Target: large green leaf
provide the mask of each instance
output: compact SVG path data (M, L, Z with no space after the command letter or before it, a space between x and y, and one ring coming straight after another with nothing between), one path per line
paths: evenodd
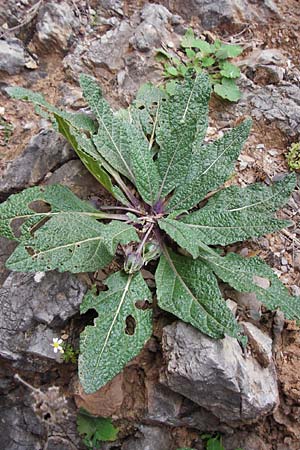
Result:
M271 310L280 309L284 312L287 319L300 319L300 297L291 296L286 288L281 282L271 268L261 259L257 257L251 258L244 258L231 252L224 257L217 255L208 254L203 252L201 256L220 279L227 283L239 292L251 292L255 293L258 299ZM269 286L267 287L264 280L261 278L269 280Z
M164 230L181 246L186 249L196 258L198 256L199 244L204 243L207 245L226 245L253 237L257 237L286 227L291 225L291 221L280 220L273 218L269 215L260 213L253 215L253 211L242 210L238 211L212 211L202 209L184 217L179 220L174 220L168 218L159 220L159 226Z
M42 186L29 188L18 194L11 195L8 200L0 205L0 235L10 239L18 240L30 237L31 228L36 225L42 220L67 213L71 212L75 212L79 215L94 216L101 218L101 213L87 202L81 200L76 196L66 187L58 185L52 185L48 186ZM18 234L13 224L15 221L16 228L19 224L20 229Z
M239 328L232 314L221 295L216 278L211 269L200 260L194 260L190 258L177 255L170 250L165 249L164 254L161 258L155 276L157 289L158 305L163 309L175 315L184 321L189 323L204 333L214 338L220 338L227 334L235 337L239 337Z
M109 277L106 281L108 289L96 296L90 292L86 296L81 306L82 314L90 309L95 309L99 315L94 322L94 326L87 326L81 336L80 342L79 377L84 389L88 393L94 392L103 386L122 370L125 365L138 354L152 333L151 310L141 308L138 302L151 302L152 295L140 273L128 276L120 271Z
M194 146L193 154L189 160L188 170L185 179L176 190L168 205L168 210L188 209L194 206L206 196L211 191L221 186L233 172L235 162L249 134L251 125L251 120L249 119L227 133L221 139L206 145L199 145Z
M227 212L242 211L255 214L257 213L261 213L265 214L274 212L288 201L291 193L294 189L296 184L296 178L295 174L288 174L283 180L273 183L270 187L262 183L256 183L243 188L236 186L231 186L218 192L210 198L202 210L205 211L222 211Z
M115 221L105 225L90 217L76 213L69 212L64 214L59 214L53 217L41 228L36 231L33 237L26 239L22 241L8 260L6 266L10 269L17 271L44 271L58 269L60 272L69 271L74 273L94 271L110 263L114 255L116 248L119 243L125 244L129 242L139 240L134 228L121 222Z
M164 196L177 186L180 186L187 174L192 154L192 147L195 139L200 143L205 135L207 127L207 120L208 104L210 96L210 85L207 76L202 73L198 73L195 78L188 76L183 83L176 86L175 94L163 101L158 116L158 126L156 134L156 140L160 148L157 163L159 172L162 179L159 192L160 196Z
M150 151L148 142L145 137L141 129L136 128L134 124L122 119L116 114L114 114L107 102L104 99L100 88L96 82L92 77L83 74L80 79L80 83L85 97L93 111L99 123L98 133L92 137L97 149L103 158L114 168L119 172L124 175L136 185L140 194L148 204L153 204L157 196L159 176Z

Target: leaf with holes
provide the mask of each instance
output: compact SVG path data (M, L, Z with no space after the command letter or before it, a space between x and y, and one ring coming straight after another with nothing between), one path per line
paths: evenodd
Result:
M59 214L53 217L41 228L36 231L33 237L27 239L23 239L22 241L7 261L7 267L12 270L32 272L52 270L56 269L62 272L67 271L74 273L94 271L103 267L110 263L113 258L116 248L119 243L126 244L132 241L138 240L138 236L132 226L127 225L122 222L115 221L105 225L86 215L69 212L64 214Z
M104 270L114 270L122 264L124 269L113 274L105 282L107 288L96 295L92 291L86 296L82 306L82 314L93 308L98 314L93 326L87 326L81 337L80 378L85 390L90 393L104 386L136 356L151 335L151 293L141 274L152 287L155 270L156 291L159 307L214 338L230 335L245 343L245 339L236 320L224 301L219 286L220 280L243 292L252 292L269 308L281 308L288 318L299 318L299 299L291 296L269 267L258 258L244 258L233 254L222 256L211 247L229 244L291 226L292 222L278 218L273 214L288 200L297 180L293 174L270 186L258 183L242 188L234 185L221 189L233 173L236 160L250 132L251 120L247 119L211 143L205 140L208 121L208 106L211 90L208 76L202 73L202 56L208 49L189 30L184 39L186 52L193 60L197 71L185 70L190 66L172 57L172 63L184 79L182 83L176 80L164 91L149 84L141 88L131 106L114 112L103 97L101 90L94 79L85 75L81 77L82 89L94 115L93 119L62 112L45 101L40 95L26 90L12 91L14 95L34 102L42 114L51 119L55 128L67 138L87 168L114 198L97 208L77 198L69 189L57 186L34 187L12 196L0 206L0 234L20 243L6 263L9 269L20 271L46 271L95 272L111 263L116 254L116 262ZM221 50L229 56L238 51L217 42L211 45L213 62L207 58L208 67L224 69L224 76L236 76L235 69L222 58ZM92 202L97 206L102 199L102 194ZM144 265L149 270L139 271ZM227 78L228 83L234 83L233 79Z
M81 336L80 340L79 377L86 393L95 391L103 386L122 370L124 366L136 356L150 337L152 332L151 309L144 309L139 306L140 302L151 302L151 294L140 273L128 276L118 271L106 280L108 290L96 296L91 293L87 294L81 306L82 313L94 308L99 315L94 321L94 326L87 326Z

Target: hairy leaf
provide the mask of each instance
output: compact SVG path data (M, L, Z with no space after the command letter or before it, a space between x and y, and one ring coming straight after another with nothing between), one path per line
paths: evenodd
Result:
M38 271L46 271L56 269L61 272L68 271L73 273L94 271L105 266L110 263L114 255L117 246L120 242L124 244L138 239L136 233L132 227L120 222L113 221L107 225L102 224L90 217L70 212L52 217L44 226L36 231L33 237L22 241L8 260L6 265L10 270L31 272Z
M76 196L66 187L58 185L49 185L51 186L32 187L18 194L11 195L8 200L0 205L0 235L10 239L18 240L30 237L30 232L33 226L36 226L42 220L71 212L75 212L79 215L93 216L101 213L87 202L81 200ZM16 222L21 220L22 224L20 228L21 236L14 229L13 225L14 221Z
M144 200L149 204L154 204L157 195L159 179L158 173L151 154L149 150L148 142L142 132L132 124L114 114L108 104L103 98L102 93L100 88L94 79L86 75L82 75L80 81L83 92L99 123L98 133L93 138L98 151L105 160L113 167L132 181L137 187Z
M159 113L158 121L159 125L156 134L156 139L160 149L157 163L159 172L162 180L159 192L160 196L164 196L177 186L180 186L187 174L192 154L193 141L197 138L198 142L201 142L205 135L207 127L207 121L208 103L210 95L210 87L207 76L202 73L197 75L195 79L190 76L185 79L184 83L176 86L174 95L169 97L162 104Z
M207 245L226 245L253 237L257 237L286 227L291 225L291 221L278 220L265 214L249 212L243 210L239 211L216 211L212 212L208 210L201 209L184 217L180 221L166 218L159 221L159 226L163 229L180 245L188 250L195 258L199 256L197 246L204 242Z
M190 258L177 255L170 250L165 250L164 254L161 258L155 276L157 289L158 305L163 309L175 315L184 321L189 323L204 333L214 338L220 338L227 334L232 336L239 337L239 328L231 312L227 307L225 302L222 297L215 277L211 269L206 266L201 260L193 260Z
M168 205L168 210L190 209L202 200L211 191L218 188L226 181L233 171L235 162L249 134L251 123L249 119L227 133L221 139L206 145L200 145L195 147L192 155L189 160L188 170L184 180L176 190Z
M270 267L261 259L256 257L250 258L244 258L234 253L230 253L223 257L216 254L215 256L202 252L201 256L220 279L227 283L239 292L251 292L255 293L258 299L271 310L280 309L284 312L287 319L291 319L295 318L300 319L300 297L295 297L291 296L286 288L281 282ZM261 287L266 284L261 282L266 280L270 282L268 287Z
M274 183L269 187L262 183L256 183L243 188L236 186L232 186L220 191L211 197L201 211L222 211L227 212L242 211L254 214L259 213L265 214L274 212L286 203L295 187L296 183L296 178L295 174L289 174L282 180Z
M152 331L151 319L152 310L140 308L138 302L151 302L151 294L140 273L128 276L118 271L106 280L108 290L100 293L97 297L91 293L87 294L81 306L82 314L90 309L95 309L99 315L94 322L94 326L87 326L81 335L80 344L81 354L79 358L79 377L84 389L88 393L94 392L103 386L122 370L125 365L137 355L151 335Z

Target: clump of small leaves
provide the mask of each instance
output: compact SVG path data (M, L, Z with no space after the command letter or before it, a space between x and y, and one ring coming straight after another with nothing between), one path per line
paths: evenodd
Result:
M16 98L34 102L38 112L51 119L55 128L67 138L87 168L115 199L115 205L104 205L98 209L75 196L68 188L58 185L33 187L12 196L0 206L0 234L19 243L7 262L7 268L17 271L48 271L93 272L110 264L116 252L125 259L123 269L109 276L105 282L107 289L97 295L91 291L87 293L81 306L82 314L93 308L98 314L93 326L87 326L80 336L79 377L85 391L91 393L102 387L122 370L124 366L138 354L152 334L152 294L139 269L148 264L155 271L157 306L217 340L227 334L244 342L242 331L222 297L218 283L219 279L241 292L252 292L270 309L280 308L288 318L300 318L300 300L290 295L271 269L259 258L245 258L233 253L222 254L220 247L290 226L292 222L275 218L273 213L286 202L295 186L295 175L291 174L269 187L259 183L243 188L233 186L222 189L223 184L233 174L234 166L251 128L251 120L247 119L214 142L205 142L208 123L208 104L211 92L208 76L201 72L194 76L188 72L182 84L177 85L172 96L151 85L143 86L132 105L126 110L113 112L94 79L86 75L81 76L80 85L95 117L63 112L49 104L41 95L22 88L10 88L9 93ZM268 289L261 287L261 277L270 281Z
M111 419L107 418L95 417L91 415L86 411L80 408L77 418L77 427L78 433L83 437L83 442L87 448L92 450L100 448L99 446L101 442L114 441L117 439L118 432L119 430L112 424Z
M293 143L290 148L288 153L287 158L288 165L291 170L300 170L300 142L298 143Z
M72 345L68 343L67 343L63 345L63 348L64 352L62 356L64 362L69 363L76 364L79 353L79 351L74 349Z
M229 60L240 55L243 51L242 47L237 45L225 44L218 40L211 44L203 39L196 38L192 29L188 29L181 42L181 49L177 57L162 49L158 50L157 55L157 59L163 62L165 78L171 80L166 83L166 89L171 95L174 91L178 80L182 79L186 76L187 72L191 69L198 73L204 71L208 74L215 94L224 99L234 102L238 101L242 94L236 84L236 79L240 78L240 69Z
M10 139L13 132L13 124L3 118L0 117L0 145L2 146L6 146L8 143Z

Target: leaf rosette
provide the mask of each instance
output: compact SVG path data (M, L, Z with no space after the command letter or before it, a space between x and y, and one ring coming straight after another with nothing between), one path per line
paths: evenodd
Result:
M33 102L40 113L52 120L54 128L66 137L86 167L114 198L114 205L104 205L98 209L77 197L67 188L60 186L33 187L12 196L0 206L0 234L19 243L7 263L9 269L21 271L48 271L93 272L110 264L115 254L124 256L124 269L113 274L105 281L106 289L98 294L88 292L82 304L81 313L94 309L98 315L93 324L86 327L81 336L81 353L79 359L79 377L87 393L94 392L118 374L140 351L151 335L152 294L139 269L146 265L155 272L156 292L159 307L216 339L229 335L245 342L238 323L224 301L219 286L220 279L240 292L252 292L270 309L282 309L288 318L300 318L300 299L290 295L273 271L260 258L247 258L220 251L219 247L270 233L291 225L289 221L278 219L274 214L288 199L297 182L293 174L269 186L259 183L243 188L237 186L223 187L234 171L234 165L250 132L251 120L247 119L215 141L207 142L208 110L211 88L208 76L203 73L193 74L188 71L183 82L175 85L171 95L149 84L142 87L129 109L114 112L104 98L96 80L86 75L81 75L80 82L84 96L90 107L93 117L63 112L47 103L42 96L22 88L9 88L9 92L13 97ZM223 70L234 75L232 66L224 63ZM268 288L261 288L260 278L268 279ZM223 57L232 49L220 47ZM205 51L203 45L196 41L200 51ZM190 45L191 35L184 44Z

